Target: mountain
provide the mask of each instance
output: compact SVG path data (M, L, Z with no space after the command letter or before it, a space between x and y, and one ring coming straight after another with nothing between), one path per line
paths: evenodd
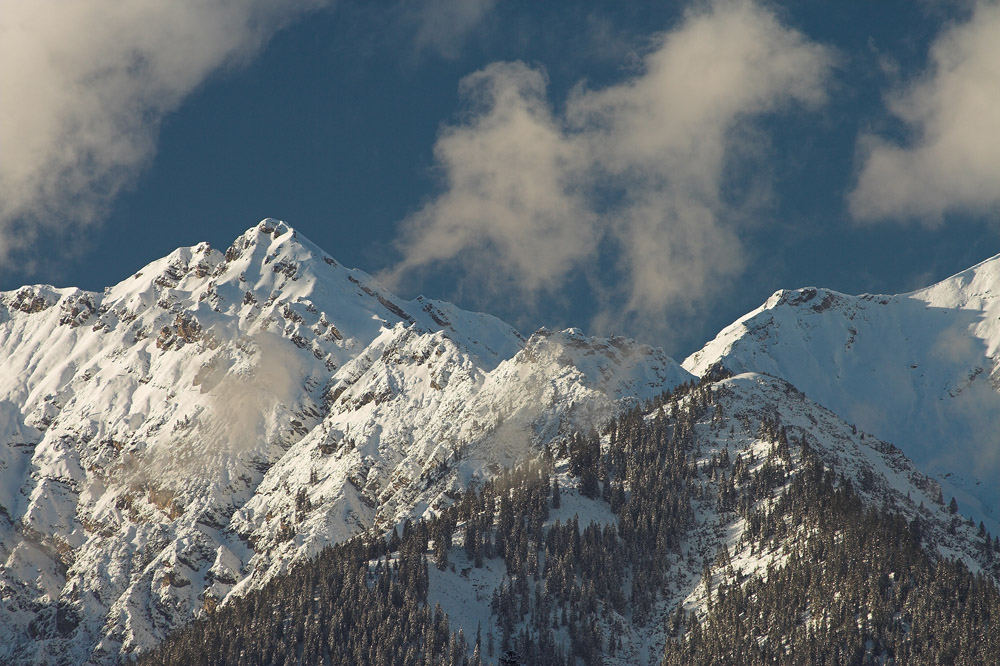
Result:
M100 293L35 284L0 296L0 663L105 664L140 658L147 663L426 663L474 661L476 634L481 662L495 662L506 649L533 663L869 662L998 661L1000 643L982 639L1000 616L997 448L1000 257L925 289L897 296L851 296L814 288L778 292L680 365L660 350L631 340L541 329L526 338L497 318L422 297L402 300L360 270L346 268L286 224L268 218L221 251L202 244L177 250Z
M434 515L472 481L488 479L560 434L592 428L619 411L693 378L660 351L622 338L592 339L574 330L537 333L526 340L501 320L426 298L399 299L360 270L345 268L285 223L265 219L222 252L203 244L177 250L100 293L38 285L0 294L0 619L0 660L11 663L107 663L149 647L197 615L210 612L233 595L245 594L324 547L370 529L389 529L405 519Z
M924 470L942 479L946 494L956 496L963 510L983 519L996 531L1000 512L1000 396L1000 259L998 255L928 288L901 295L847 295L826 289L809 288L777 291L763 305L722 330L717 337L684 361L682 366L698 376L717 363L733 372L755 371L784 378L812 398L861 428L897 445Z
M176 634L141 660L142 664L315 663L497 663L561 664L756 663L885 663L996 662L1000 648L990 629L1000 617L1000 542L941 502L939 484L917 470L895 447L855 428L778 378L750 373L729 377L717 371L696 386L689 384L605 423L602 432L557 439L546 455L460 495L441 513L386 540L377 534L329 550Z

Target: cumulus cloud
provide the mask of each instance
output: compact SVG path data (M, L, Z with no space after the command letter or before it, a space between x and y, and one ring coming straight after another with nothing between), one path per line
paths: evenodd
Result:
M402 223L402 261L382 277L397 283L411 271L452 261L485 286L501 277L528 297L553 290L576 271L588 271L602 253L612 252L627 277L625 290L610 300L620 303L607 316L646 314L661 319L664 310L690 301L718 282L738 274L742 267L736 208L722 190L734 157L754 152L746 130L755 118L795 103L812 107L825 101L824 85L832 64L832 53L782 24L772 12L749 1L718 1L690 10L676 29L661 36L637 75L599 91L578 86L558 113L547 99L545 73L522 63L496 63L465 78L460 88L470 108L463 122L443 129L434 150L443 180L442 192Z
M910 141L899 142L868 134L860 138L861 169L856 187L848 196L852 216L862 221L896 218L919 220L931 225L939 224L947 212L991 213L1000 209L1000 42L1000 5L993 2L979 2L968 21L949 27L936 40L931 49L929 69L922 77L887 97L888 110L906 125L912 136Z
M30 242L37 229L73 230L97 221L114 195L133 181L136 172L152 158L159 123L217 69L254 55L274 32L307 10L323 4L326 0L140 0L132 3L115 0L71 0L59 3L0 0L0 162L0 259Z
M406 222L406 258L397 271L464 255L475 263L482 259L501 260L525 291L559 280L580 258L595 252L597 218L579 188L580 170L587 166L586 146L566 134L559 120L554 118L546 100L545 74L520 63L496 63L463 79L460 89L475 109L469 123L444 129L436 144L434 153L446 180L446 191Z

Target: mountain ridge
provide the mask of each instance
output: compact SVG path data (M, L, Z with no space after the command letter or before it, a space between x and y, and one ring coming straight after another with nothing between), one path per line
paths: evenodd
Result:
M147 650L191 620L263 588L336 543L447 515L464 493L551 449L596 437L601 451L615 461L615 443L597 432L624 413L654 421L671 390L688 416L674 424L673 456L700 440L668 473L700 479L689 489L696 548L675 562L685 595L650 605L666 617L678 602L700 613L698 547L736 546L719 535L746 527L706 498L727 495L721 449L758 461L772 455L783 430L767 419L783 413L784 429L812 445L823 463L840 469L863 497L923 522L939 559L958 558L973 571L987 571L989 550L972 523L948 511L941 487L994 533L990 489L958 478L963 469L935 468L928 432L966 455L990 451L988 419L1000 420L997 350L1000 345L1000 255L923 290L895 296L853 296L818 288L779 291L679 365L659 349L624 338L541 329L526 338L498 318L423 297L400 299L362 270L346 268L286 223L266 218L220 252L204 243L176 250L101 293L36 284L0 294L0 641L0 658L15 663L112 663ZM611 491L608 478L583 479L561 475L572 496ZM664 636L639 627L627 634L638 650L663 650ZM793 457L783 457L786 474L800 474ZM456 591L469 582L443 578Z
M0 582L5 602L0 657L20 662L104 663L149 647L179 625L223 602L230 593L253 588L329 542L435 510L469 479L491 475L559 431L589 427L618 409L692 377L661 352L628 340L587 338L577 331L538 334L527 340L500 319L423 297L401 300L362 271L343 267L288 225L268 219L248 230L223 252L202 244L176 250L101 293L37 285L0 294L0 445L0 555L5 563ZM70 619L42 626L50 611Z
M142 658L142 664L227 663L292 655L307 662L423 664L427 661L489 663L502 652L509 663L586 663L633 664L711 662L772 663L789 654L816 664L839 654L849 661L889 662L936 648L929 656L970 655L982 647L985 662L998 652L995 640L967 644L1000 613L997 585L999 541L954 513L941 499L939 484L924 475L892 445L859 431L779 378L752 373L730 376L717 372L695 385L689 383L606 422L600 433L574 433L510 473L468 490L438 516L410 525L386 539L377 533L325 551L248 597L183 630ZM964 624L943 636L919 624L962 614ZM803 585L824 590L821 597L800 592ZM286 622L307 629L289 638ZM837 546L848 541L864 549L845 552ZM713 627L727 620L736 624L721 633Z
M882 438L894 442L927 471L941 477L949 493L958 497L962 507L996 528L1000 507L1000 489L993 481L1000 472L1000 450L993 435L1000 428L1000 254L926 288L898 295L849 295L815 287L778 291L758 308L742 316L681 364L696 375L717 363L735 372L756 371L782 377L843 417Z

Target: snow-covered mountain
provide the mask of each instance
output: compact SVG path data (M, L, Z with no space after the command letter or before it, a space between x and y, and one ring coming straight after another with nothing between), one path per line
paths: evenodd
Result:
M923 474L895 447L855 428L781 379L752 372L730 377L718 372L605 423L599 433L558 438L546 453L462 495L438 516L384 540L375 535L323 553L287 575L275 577L257 594L237 598L203 622L189 626L144 657L143 665L259 663L284 655L302 663L447 664L513 663L552 664L826 663L894 663L942 661L995 663L999 647L987 637L999 612L1000 542L946 505L937 482Z
M996 256L928 288L901 295L846 295L825 289L809 288L777 291L764 304L721 331L717 337L683 362L684 368L699 375L718 362L733 372L758 371L785 378L812 398L862 428L898 446L924 470L942 479L946 494L956 495L964 511L985 519L995 532L1000 511L1000 372L1000 256Z
M471 479L491 475L557 434L597 424L618 410L692 378L661 351L620 338L595 339L574 330L537 333L527 340L497 318L421 297L408 301L395 297L362 271L345 268L284 223L265 219L221 253L205 244L177 250L102 293L35 285L0 295L0 632L0 661L28 663L105 662L154 644L171 630L234 593L256 586L297 560L369 527L389 527L405 517L431 513Z
M572 435L605 425L610 417L703 375L708 378L674 398L669 428L688 448L679 461L693 518L664 561L673 573L655 611L665 617L679 605L701 613L699 585L706 558L725 546L742 581L795 552L795 537L774 547L749 539L746 521L718 503L736 475L718 461L738 457L748 474L775 462L777 422L793 443L780 460L785 481L802 474L800 441L846 479L867 504L918 522L935 557L957 559L996 582L985 537L941 502L941 488L995 533L1000 512L1000 355L1000 256L927 289L898 296L851 296L814 288L778 292L680 365L657 349L622 338L591 338L577 330L539 331L526 338L497 318L426 298L400 299L362 271L346 268L281 221L263 220L222 252L203 244L177 250L102 293L37 285L0 295L0 663L109 663L154 645L176 627L274 579L325 547L366 531L384 533L408 518L436 516L466 489ZM430 593L469 633L490 617L475 600L503 577L488 566L433 572ZM622 616L604 628L624 639L620 662L638 663L663 650L663 625ZM553 517L617 521L608 504L576 491L565 460L556 463L567 502ZM613 460L615 443L606 432L601 446ZM643 417L650 424L664 416L655 409ZM719 363L736 377L711 371Z
M727 508L720 500L726 487L735 487L737 495L752 494L750 479L768 466L778 465L780 480L754 503L755 509L772 505L786 492L793 480L805 474L803 443L859 495L866 506L899 515L908 522L916 520L922 525L924 545L934 558L957 561L996 584L1000 570L984 548L984 540L973 523L954 515L940 500L940 484L923 473L894 446L859 430L779 378L753 373L746 373L705 384L703 392L690 392L643 415L644 422L655 426L659 417L668 431L685 428L690 460L701 472L690 482L701 489L691 504L694 518L668 556L660 564L669 581L650 617L638 621L638 613L602 610L601 632L622 640L616 655L604 653L604 664L660 664L672 612L679 608L703 617L709 608L705 584L706 562L713 562L708 570L714 587L745 585L794 558L806 557L802 547L808 535L791 530L779 540L751 537L750 524L732 502ZM485 600L505 582L503 561L489 562L476 569L463 551L462 530L457 530L452 558L455 572L431 570L430 604L439 603L448 615L454 632L461 626L466 636L476 636L478 626L499 636L501 631ZM618 525L618 518L603 501L582 496L564 461L557 461L558 480L563 489L561 506L549 516L546 526L576 518L582 528L592 523ZM681 426L684 419L664 418L665 414L687 412L701 415ZM788 438L788 457L778 456L780 434ZM605 434L601 447L606 451L616 444ZM724 564L716 557L724 548L729 556ZM568 636L556 634L564 640L569 650Z

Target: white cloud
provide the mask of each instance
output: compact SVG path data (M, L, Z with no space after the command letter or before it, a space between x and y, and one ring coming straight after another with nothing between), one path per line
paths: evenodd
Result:
M545 98L545 75L520 63L497 63L463 79L460 89L476 110L467 124L444 129L434 149L446 181L446 192L406 221L405 260L395 271L398 276L414 267L463 256L470 272L501 260L506 265L505 277L511 277L523 291L530 292L542 285L556 285L580 258L594 253L597 244L596 214L590 210L583 193L575 189L580 179L579 170L587 165L586 147L565 132L552 114Z
M937 38L931 50L929 69L923 77L887 98L889 110L905 124L912 134L912 140L902 143L873 135L864 135L859 141L862 165L856 187L849 197L851 212L856 219L866 221L893 218L917 219L932 225L940 223L944 214L951 212L991 213L1000 210L1000 39L1000 4L980 1L968 21L948 28Z
M724 202L722 186L734 155L754 152L739 143L754 133L744 131L756 117L796 103L813 106L825 101L824 84L832 62L831 53L783 25L772 12L748 1L706 3L687 13L679 27L661 37L636 76L603 90L576 89L559 115L547 101L545 74L522 63L493 64L463 80L462 90L471 107L464 122L443 130L434 150L443 178L443 191L403 223L402 261L383 277L396 283L412 271L452 260L485 287L503 277L528 297L554 290L577 269L589 273L600 252L612 249L629 279L624 292L610 295L619 305L605 313L605 320L640 313L661 321L664 310L690 303L742 269L736 210Z
M160 120L219 68L255 54L273 33L308 9L324 4L325 0L135 0L68 0L64 2L0 0L0 260L8 259L10 251L26 245L40 226L62 231L82 228L98 219L110 201L153 156Z

